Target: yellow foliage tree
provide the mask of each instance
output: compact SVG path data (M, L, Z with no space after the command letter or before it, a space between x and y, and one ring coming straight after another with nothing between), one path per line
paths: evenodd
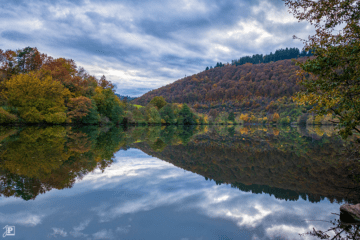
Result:
M278 113L274 113L272 119L273 122L277 122L278 121L280 117Z
M243 122L248 122L249 121L249 117L248 114L241 114L239 118L241 118L239 119L245 121Z
M257 118L253 115L251 115L250 120L251 123L256 123L257 122Z
M68 89L64 88L60 82L53 80L51 76L46 76L41 79L31 72L30 74L21 74L13 77L5 83L6 90L5 95L11 106L15 107L19 110L20 116L23 119L27 122L34 123L44 122L53 123L63 123L66 119L64 97L68 97L70 93Z

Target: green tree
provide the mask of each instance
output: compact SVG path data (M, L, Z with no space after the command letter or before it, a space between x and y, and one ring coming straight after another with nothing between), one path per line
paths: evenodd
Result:
M109 118L113 123L118 124L122 122L124 116L124 112L122 104L118 97L115 95L111 88L106 88L98 87L95 89L96 95L92 98L96 101L97 110L100 114Z
M142 124L146 124L145 116L142 113L138 108L136 108L132 111L133 115L133 118L135 122L135 123Z
M90 107L89 111L86 116L82 117L80 120L81 123L86 124L92 125L97 124L98 124L100 120L100 116L98 110L97 112L97 107L95 102L93 99L91 102L91 109Z
M157 96L153 98L150 102L150 104L152 104L159 110L167 104L166 100L161 96Z
M19 120L18 119L15 115L14 115L8 112L4 109L1 106L0 109L0 124L7 123L13 123Z
M177 123L181 125L193 125L197 124L196 120L196 116L195 115L188 106L187 104L183 104L183 106L179 112L178 114L178 116L179 114Z
M216 119L216 122L222 124L227 124L228 122L228 115L230 115L226 112L221 112Z
M148 123L153 124L160 124L161 122L161 117L157 109L151 105L150 104L148 108L147 106L146 113L146 119Z
M175 116L174 111L171 104L167 104L167 105L162 108L161 107L160 113L161 119L164 119L167 124L175 124L176 122L176 120Z
M235 117L234 112L230 112L228 118L228 120L234 122L235 121Z
M302 69L301 76L301 84L306 88L295 98L302 103L307 103L314 106L313 110L322 115L332 112L339 118L341 130L340 133L344 138L352 134L352 130L360 131L358 127L360 124L360 74L359 70L360 54L360 28L359 24L360 16L360 2L357 0L337 0L319 1L297 0L285 0L285 3L297 19L308 21L315 26L316 32L314 36L309 36L309 40L304 40L306 50L314 50L315 58L311 58L302 63L298 63Z

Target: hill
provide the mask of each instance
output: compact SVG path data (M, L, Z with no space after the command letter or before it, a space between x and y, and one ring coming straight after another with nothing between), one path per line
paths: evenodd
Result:
M137 104L146 105L154 96L163 96L167 102L186 103L202 113L208 113L213 109L219 112L253 113L258 116L265 116L277 112L287 116L291 116L291 121L295 121L307 109L302 109L293 102L290 97L300 90L300 86L296 84L297 80L296 72L300 69L291 59L267 63L254 64L248 63L236 66L236 65L227 64L222 67L213 68L176 81L173 83L147 93L132 102ZM308 57L298 58L298 61L305 61Z

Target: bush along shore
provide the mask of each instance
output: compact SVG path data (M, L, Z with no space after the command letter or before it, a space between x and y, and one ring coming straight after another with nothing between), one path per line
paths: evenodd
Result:
M222 112L212 111L208 114L197 112L186 104L172 103L167 103L163 97L155 96L146 106L142 106L128 103L125 104L125 111L123 124L128 125L254 125L252 124L261 125L332 125L336 124L336 121L331 114L322 116L313 115L310 113L304 113L297 118L297 121L291 122L289 116L283 117L276 113L273 114L268 117L255 116L255 114L231 112Z

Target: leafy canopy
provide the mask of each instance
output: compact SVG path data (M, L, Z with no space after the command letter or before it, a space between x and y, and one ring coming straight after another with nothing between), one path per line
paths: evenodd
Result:
M167 104L166 100L161 96L155 96L150 102L150 104L152 104L159 110Z
M53 80L51 76L46 76L41 79L33 73L28 74L22 74L13 76L11 79L5 82L6 89L5 94L11 106L18 108L20 112L20 116L27 122L37 123L45 120L46 122L59 123L65 122L66 118L65 109L64 98L69 95L69 90L63 87L61 83Z
M357 0L334 0L320 1L298 0L285 0L285 4L290 8L290 12L300 21L305 20L310 22L315 27L316 31L315 35L309 36L308 40L302 40L305 44L305 49L314 49L314 53L315 57L309 59L303 63L298 63L302 70L298 73L301 78L300 82L305 88L295 99L302 103L308 103L314 106L313 109L322 115L332 112L338 117L341 129L340 133L344 138L352 134L352 130L360 131L359 127L360 123L360 74L359 70L360 54L360 27L359 23L360 17L360 2Z

